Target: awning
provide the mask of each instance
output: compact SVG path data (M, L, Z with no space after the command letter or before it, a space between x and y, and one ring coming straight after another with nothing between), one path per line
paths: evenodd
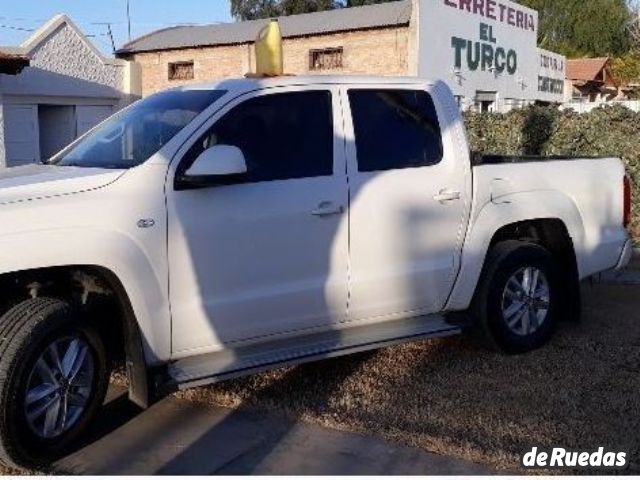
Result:
M497 92L482 92L478 91L480 92L476 92L476 98L475 96L476 101L482 102L486 101L491 102L495 102L497 99Z
M8 54L0 52L0 74L17 75L26 67L29 66L30 62L29 58L22 55L18 55Z

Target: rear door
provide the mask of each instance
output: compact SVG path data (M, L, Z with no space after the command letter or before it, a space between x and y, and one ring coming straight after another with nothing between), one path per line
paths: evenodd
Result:
M344 88L343 101L350 113L346 112L347 159L350 196L350 285L349 320L377 319L433 313L442 310L453 285L460 261L460 254L470 199L465 197L470 190L469 164L456 155L457 147L452 122L460 117L454 112L437 111L429 91L416 87L391 87L387 86L358 88Z

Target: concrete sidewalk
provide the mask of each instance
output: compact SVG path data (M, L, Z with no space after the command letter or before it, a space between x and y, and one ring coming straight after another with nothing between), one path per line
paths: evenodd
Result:
M175 474L346 475L444 475L490 474L492 470L469 462L428 453L424 450L396 445L372 437L340 432L259 413L203 407L169 397L143 413L127 402L123 391L111 392L112 399L107 405L86 445L74 454L58 462L55 467L56 473L105 475Z

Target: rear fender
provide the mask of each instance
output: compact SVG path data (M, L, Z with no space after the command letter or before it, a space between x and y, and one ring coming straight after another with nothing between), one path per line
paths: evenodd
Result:
M446 307L446 311L462 311L468 308L475 292L491 242L497 232L505 226L531 220L553 219L562 221L570 236L575 247L579 273L581 269L579 252L584 244L585 234L582 218L574 202L568 196L556 191L534 191L505 195L496 200L488 202L480 208L477 214L473 215L462 252L461 269Z

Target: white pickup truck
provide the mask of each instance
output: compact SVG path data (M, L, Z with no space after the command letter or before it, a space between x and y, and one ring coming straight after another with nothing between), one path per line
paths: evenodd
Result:
M96 127L45 164L11 168L0 174L0 460L7 465L43 465L70 449L103 403L113 357L124 356L132 400L143 406L174 389L202 385L279 366L289 365L431 337L456 334L466 327L506 353L522 353L545 344L560 320L579 316L579 281L602 271L625 266L633 248L626 230L630 208L629 187L620 159L556 159L471 156L457 102L445 84L407 78L283 77L268 79L242 79L166 91L141 100Z

